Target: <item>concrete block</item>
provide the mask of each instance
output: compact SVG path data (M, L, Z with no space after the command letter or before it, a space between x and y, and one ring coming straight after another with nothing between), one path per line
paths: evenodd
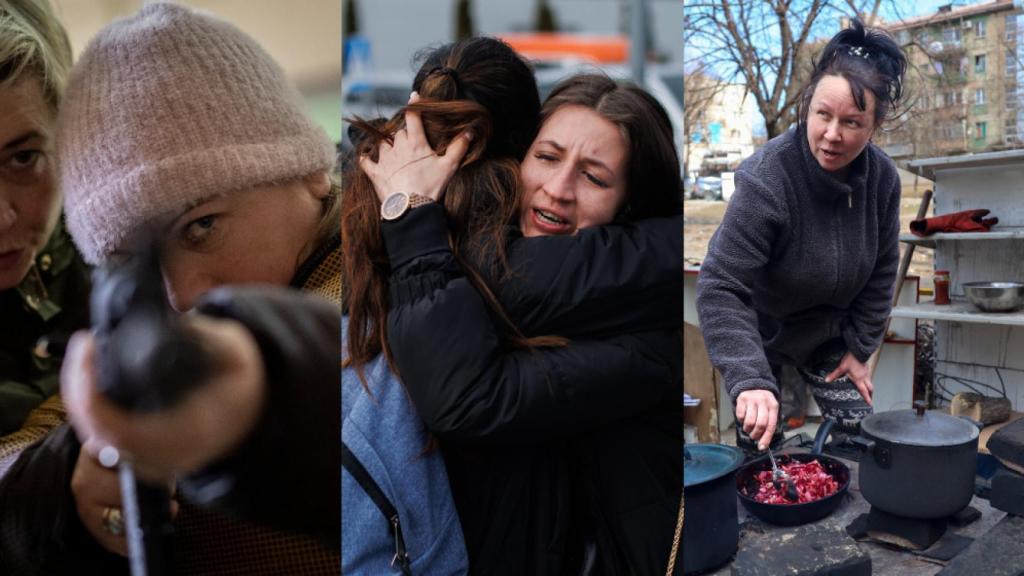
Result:
M774 531L744 543L737 555L731 569L732 576L776 576L784 574L788 576L871 576L871 560L869 555L858 543L851 539L841 530L825 526L809 525L784 530Z

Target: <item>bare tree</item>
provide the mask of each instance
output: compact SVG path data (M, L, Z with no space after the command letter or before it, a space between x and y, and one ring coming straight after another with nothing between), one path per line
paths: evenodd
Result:
M832 36L839 28L840 18L857 15L867 22L876 22L883 0L849 0L839 3L835 0L694 0L687 3L690 34L685 46L687 59L699 58L711 69L722 71L722 75L744 85L753 98L764 120L768 138L781 134L795 121L801 88L806 80L813 54L812 47L815 41Z
M712 74L703 63L698 61L689 65L684 71L683 133L684 142L687 143L685 150L684 165L689 170L691 164L690 160L692 149L691 143L696 138L703 141L709 137L708 124L705 118L705 114L717 96L728 83Z

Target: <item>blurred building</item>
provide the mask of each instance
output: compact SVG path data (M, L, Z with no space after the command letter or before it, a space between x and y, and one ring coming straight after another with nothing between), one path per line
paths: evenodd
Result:
M343 0L346 4L352 2L356 17L356 32L369 41L373 67L381 71L413 71L412 59L418 50L456 40L458 0ZM560 32L603 35L628 34L630 0L546 0ZM505 0L468 0L468 12L474 34L495 36L510 33L535 31L536 17L539 0L509 2ZM650 51L669 61L681 62L683 58L683 0L646 0Z
M254 38L281 66L302 94L309 114L337 141L340 137L339 113L341 106L341 8L339 0L305 0L295 3L278 0L175 0L180 4L202 9L230 22ZM51 0L60 19L67 29L76 59L96 32L115 19L130 16L139 10L147 2L143 0Z
M893 158L940 156L1021 147L1024 136L1024 69L1021 62L1024 52L1018 13L1013 0L991 0L961 6L947 5L939 8L935 13L881 25L890 31L908 55L907 83L909 112L893 125L895 129L875 138Z
M751 96L742 84L729 84L719 87L705 104L695 111L693 124L688 127L689 140L684 153L686 169L690 175L714 174L735 169L742 160L753 154L755 148L754 129L758 115Z

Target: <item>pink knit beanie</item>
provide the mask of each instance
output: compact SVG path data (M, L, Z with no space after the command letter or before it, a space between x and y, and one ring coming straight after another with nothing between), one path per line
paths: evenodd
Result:
M334 148L327 135L304 114L299 95L288 82L282 70L254 40L229 23L182 6L162 3L146 5L136 16L110 23L91 41L73 69L59 115L57 155L68 228L87 262L100 265L145 226L162 226L205 199L265 185L286 183L334 167Z

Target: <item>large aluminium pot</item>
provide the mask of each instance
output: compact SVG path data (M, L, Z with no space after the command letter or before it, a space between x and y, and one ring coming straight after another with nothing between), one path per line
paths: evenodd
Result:
M684 573L688 574L705 571L723 564L736 553L739 538L735 474L743 459L743 452L734 447L717 444L693 444L684 446L684 487L685 511L682 552Z
M913 410L890 411L867 416L861 423L861 437L852 439L866 451L859 464L859 488L868 503L886 512L907 518L933 519L952 515L967 506L973 496L979 433L977 424L968 419L927 411L923 402L915 402Z

